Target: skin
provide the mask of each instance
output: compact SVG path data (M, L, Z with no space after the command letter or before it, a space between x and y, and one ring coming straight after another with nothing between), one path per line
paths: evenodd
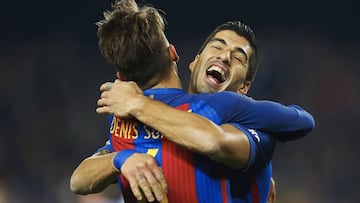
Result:
M249 154L249 143L245 134L229 124L218 126L198 115L178 110L144 96L138 86L134 83L117 80L114 84L105 83L100 87L101 97L98 101L97 112L113 114L122 118L135 117L140 121L158 130L170 140L191 150L208 156L215 161L222 163L234 168L240 169L244 167L248 160ZM245 95L250 87L251 81L244 81L248 67L248 60L251 53L251 49L245 38L238 36L234 31L224 30L216 34L216 39L209 43L202 53L196 57L189 67L192 74L189 92L214 92L226 90L236 91ZM121 168L120 172L128 179L134 194L138 199L142 199L141 190L148 201L156 200L163 200L167 189L165 178L151 156L144 154L135 153L136 160L128 158ZM109 182L115 181L119 171L115 169L112 162L115 152L108 155L101 155L96 158L87 158L77 167L72 176L70 186L73 193L88 194L102 189L107 186ZM174 65L172 73L166 81L154 87L165 87L182 88ZM206 74L207 69L213 65L224 70L226 76L224 82L218 84L217 80ZM169 45L170 55L175 62L178 58L175 49ZM106 159L101 166L90 171L86 169L91 165L98 165L100 159ZM100 178L94 179L99 173L103 173ZM173 126L184 126L188 128L178 128ZM114 177L112 181L103 180ZM160 112L155 115L151 113L155 111ZM146 177L139 181L139 177Z
M192 74L189 87L189 92L194 93L219 92L226 90L246 94L250 88L251 82L245 80L249 65L249 58L252 53L252 50L249 43L245 38L238 35L234 32L229 30L224 30L217 33L212 41L210 41L200 55L197 55L189 67ZM207 70L213 66L221 68L225 73L225 82L218 83L220 82L207 74L206 75Z
M230 30L222 30L215 34L214 39L210 41L200 55L196 55L195 59L189 66L191 73L191 77L188 92L195 93L220 92L225 90L235 92L246 95L251 86L251 81L246 81L246 75L249 68L249 59L253 52L249 43L245 38ZM225 71L226 79L224 82L219 83L219 81L206 73L211 66L217 66ZM274 203L276 200L276 195L275 182L273 178L271 178L271 186L268 199L268 203Z

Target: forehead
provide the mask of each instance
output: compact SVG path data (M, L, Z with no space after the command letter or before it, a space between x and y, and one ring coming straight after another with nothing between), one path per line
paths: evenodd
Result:
M213 38L223 39L226 43L229 46L233 48L239 48L243 49L248 56L250 56L252 52L252 50L250 44L246 38L238 35L237 33L231 30L222 30L218 32L217 32Z

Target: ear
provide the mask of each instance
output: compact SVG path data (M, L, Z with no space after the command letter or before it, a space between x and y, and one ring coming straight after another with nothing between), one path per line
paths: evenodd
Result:
M179 55L178 55L174 46L175 45L170 44L168 48L170 56L173 61L178 62L179 60Z
M119 80L124 81L125 81L125 79L121 74L120 72L117 72L116 75Z
M194 68L194 67L197 62L199 58L199 55L196 55L194 59L189 65L189 70L192 72Z
M248 92L251 86L251 82L249 81L245 81L242 85L237 91L237 93L244 94L245 96Z

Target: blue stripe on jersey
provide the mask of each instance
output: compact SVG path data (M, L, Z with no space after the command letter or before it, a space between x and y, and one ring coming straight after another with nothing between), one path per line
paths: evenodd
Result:
M208 118L217 124L223 124L225 121L243 124L247 127L255 127L284 132L302 130L306 127L310 127L309 123L299 122L299 118L302 121L306 120L306 114L302 115L295 111L291 110L291 108L269 102L259 102L237 94L226 92L215 94L190 95L180 89L150 89L143 92L146 96L154 95L154 99L159 100L174 107L189 103L192 111ZM270 184L271 170L267 168L261 171L256 171L250 170L244 173L240 170L235 170L216 163L205 156L194 154L195 169L197 193L199 198L199 202L222 202L223 193L221 180L225 177L228 181L226 184L228 199L231 202L248 203L252 201L251 186L261 184ZM158 138L156 133L147 128L137 124L136 128L139 132L139 139L134 139L135 148L141 152L146 153L148 149L156 148L161 150L161 143L160 139L151 139ZM154 158L161 164L161 155L162 151L159 151ZM259 187L259 193L265 193L268 189L266 185L263 190ZM140 137L140 135L149 135L150 130L150 138ZM173 177L181 182L184 177L177 177ZM273 119L268 122L264 117ZM272 112L268 116L268 112ZM259 199L264 200L264 198Z
M161 133L148 126L144 125L141 123L136 123L136 128L138 132L137 132L139 136L135 139L133 140L134 148L137 151L141 153L145 153L151 155L156 159L157 163L161 166L162 160L161 161L162 148L162 144L161 140L162 136Z
M196 155L195 162L196 184L199 202L200 203L217 203L222 202L222 195L221 180L223 180L223 173L220 165L216 164L208 158L201 155Z
M258 186L259 186L258 189L260 200L260 202L267 202L268 195L270 190L271 179L272 175L272 164L270 163L266 168L259 173L257 174L256 179Z

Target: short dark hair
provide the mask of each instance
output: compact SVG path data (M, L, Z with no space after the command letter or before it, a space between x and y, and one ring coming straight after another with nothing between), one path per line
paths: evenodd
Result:
M223 30L230 30L235 32L240 36L244 37L249 43L253 52L249 60L249 69L246 76L246 80L249 81L253 81L254 78L256 74L258 67L258 52L255 40L255 36L253 31L250 27L243 23L239 21L230 21L216 27L216 28L208 37L204 42L198 52L198 54L202 54L201 53L207 45L214 37L217 33Z
M103 55L110 63L115 65L125 80L134 81L142 88L146 87L149 88L149 81L155 78L161 79L169 73L172 62L168 50L168 43L165 37L164 32L165 23L163 18L160 14L158 10L153 7L145 6L139 8L134 0L117 0L112 5L112 11L103 12L105 19L98 22L98 30L99 46Z

